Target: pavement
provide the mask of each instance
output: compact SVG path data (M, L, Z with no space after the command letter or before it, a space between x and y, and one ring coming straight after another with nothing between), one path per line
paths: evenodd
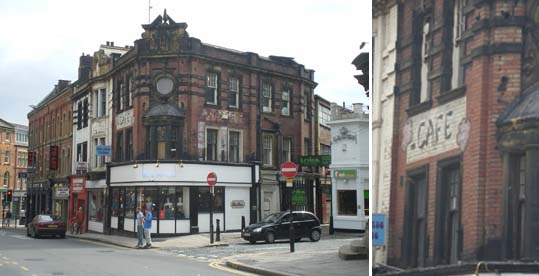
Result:
M311 242L306 239L296 244L294 253L290 252L288 241L283 241L272 244L259 243L252 245L242 239L239 232L221 233L221 241L211 244L208 233L169 237L152 237L152 248L164 254L187 258L193 260L204 260L217 263L230 268L260 275L283 276L311 276L321 275L328 276L369 275L369 260L341 260L338 256L338 248L345 244L349 244L352 240L360 238L364 234L338 233L329 236L325 228L320 242ZM106 235L97 233L86 233L75 235L68 232L66 236L70 239L92 241L133 249L137 243L137 239L133 236Z

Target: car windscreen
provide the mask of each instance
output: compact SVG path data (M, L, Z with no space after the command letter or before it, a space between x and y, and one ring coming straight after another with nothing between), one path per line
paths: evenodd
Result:
M59 218L47 215L40 215L39 218L39 222L50 222L59 221Z
M273 223L275 222L281 217L282 213L274 213L265 217L262 221L262 222L267 223Z

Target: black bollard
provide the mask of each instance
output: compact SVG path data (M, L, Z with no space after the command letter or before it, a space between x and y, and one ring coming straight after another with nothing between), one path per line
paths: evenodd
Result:
M290 230L289 235L290 233L290 252L295 252L295 246L294 241L295 243L294 229L293 222L292 209L290 212Z
M241 226L242 232L245 228L245 216L242 216L241 219Z
M221 239L220 238L220 220L218 219L216 219L217 226L216 227L216 240L218 243Z
M329 233L331 235L335 234L334 233L333 218L332 214L330 217Z

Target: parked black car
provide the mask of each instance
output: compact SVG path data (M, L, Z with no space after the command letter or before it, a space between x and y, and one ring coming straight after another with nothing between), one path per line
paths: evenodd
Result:
M45 235L58 236L65 239L66 231L66 224L56 216L46 215L36 215L32 221L28 223L27 230L27 236L31 236L35 238Z
M294 233L295 241L300 241L302 238L307 237L314 242L320 240L321 234L320 221L315 215L309 212L301 211L293 211L291 215L289 211L285 212L274 213L267 216L260 222L250 225L243 230L241 234L242 238L254 244L259 240L264 240L268 243L272 243L276 240L281 239L289 239L289 229L291 219L293 219Z

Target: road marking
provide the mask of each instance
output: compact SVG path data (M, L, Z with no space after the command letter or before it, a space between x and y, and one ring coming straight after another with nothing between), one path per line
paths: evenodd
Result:
M242 255L236 255L234 256L230 256L214 261L209 263L209 266L213 268L243 276L258 276L255 274L253 274L237 270L224 266L223 267L224 263L227 259L237 257Z
M32 276L38 276L38 274L32 274Z
M23 266L20 267L20 268L25 271L29 271L29 269Z
M10 236L17 239L26 240L31 240L31 238L25 236L19 235L12 235Z

